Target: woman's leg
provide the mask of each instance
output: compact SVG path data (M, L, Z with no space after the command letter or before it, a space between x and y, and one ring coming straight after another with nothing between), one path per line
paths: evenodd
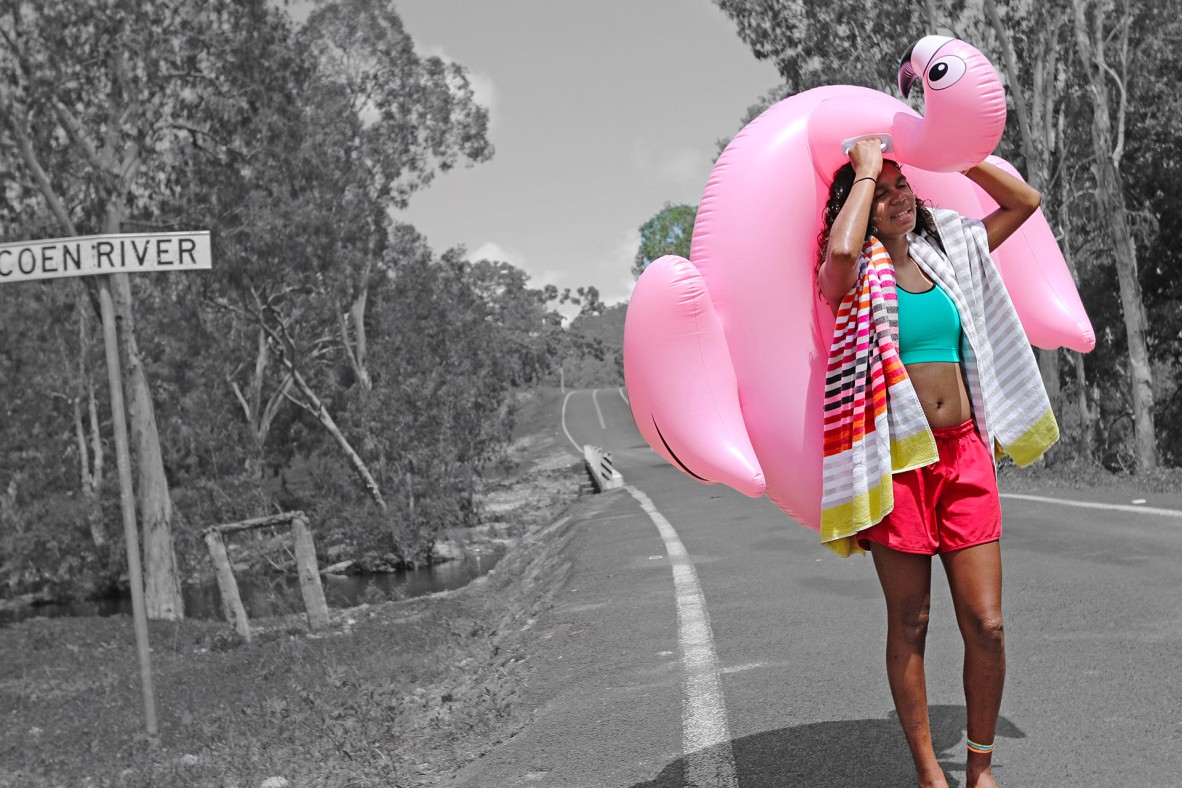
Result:
M965 644L964 673L964 689L966 698L968 739L977 744L992 745L1000 706L1006 669L1003 621L1001 609L1002 572L999 543L995 541L941 555L949 582L959 627ZM967 761L966 776L968 788L994 786L990 768L992 755L970 752Z
M930 605L931 557L894 551L878 543L872 543L871 548L875 566L885 595L888 620L886 663L888 679L895 705L916 766L919 786L947 787L947 782L933 750L927 703L924 664L924 653Z

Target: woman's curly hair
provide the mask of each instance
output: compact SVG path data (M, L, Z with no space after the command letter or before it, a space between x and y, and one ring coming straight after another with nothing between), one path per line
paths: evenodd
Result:
M836 171L823 212L823 227L818 235L817 272L823 263L828 245L832 226L850 194L855 176L853 165L847 162ZM939 241L934 219L929 210L920 198L916 197L916 230L919 234L926 235ZM869 240L876 231L872 222L867 226L866 240ZM898 163L890 160L883 161L899 167Z

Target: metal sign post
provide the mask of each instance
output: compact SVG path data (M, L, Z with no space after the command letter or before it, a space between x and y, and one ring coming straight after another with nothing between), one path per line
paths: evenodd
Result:
M133 490L128 437L116 329L116 321L109 276L103 276L99 285L100 307L103 329L105 355L107 363L112 415L120 489L120 495L136 641L140 668L146 729L149 736L156 736L158 729L152 676L136 512L136 504Z
M116 317L110 285L112 275L140 271L204 270L212 268L209 232L186 233L101 235L18 243L0 244L0 283L103 274L99 284L99 296L113 423L134 625L140 668L146 730L150 737L156 737L158 730L152 675L136 512L116 325Z

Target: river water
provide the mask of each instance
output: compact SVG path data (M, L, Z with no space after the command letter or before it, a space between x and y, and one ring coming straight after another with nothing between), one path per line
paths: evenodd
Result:
M364 575L322 575L322 582L329 608L348 608L367 602L371 603L418 596L459 588L491 570L504 552L485 549L463 559L396 573ZM297 577L291 576L237 579L240 593L248 618L252 619L301 612L304 608ZM130 595L118 597L27 606L11 610L0 610L0 626L35 617L92 616L132 615ZM183 590L186 618L221 619L223 615L216 581L204 584L185 586Z

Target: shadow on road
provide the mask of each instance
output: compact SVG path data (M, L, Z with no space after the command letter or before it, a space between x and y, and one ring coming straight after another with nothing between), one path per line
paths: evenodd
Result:
M914 786L915 776L906 741L893 711L887 718L814 723L765 732L733 740L731 744L740 788L846 788L850 786ZM933 742L944 770L963 771L965 765L962 745L966 718L965 707L946 705L930 707ZM636 784L630 788L683 788L685 763L683 758L668 765L651 781ZM997 736L1009 738L1022 738L1026 735L1004 717L998 720ZM960 782L949 775L949 786L959 788Z

